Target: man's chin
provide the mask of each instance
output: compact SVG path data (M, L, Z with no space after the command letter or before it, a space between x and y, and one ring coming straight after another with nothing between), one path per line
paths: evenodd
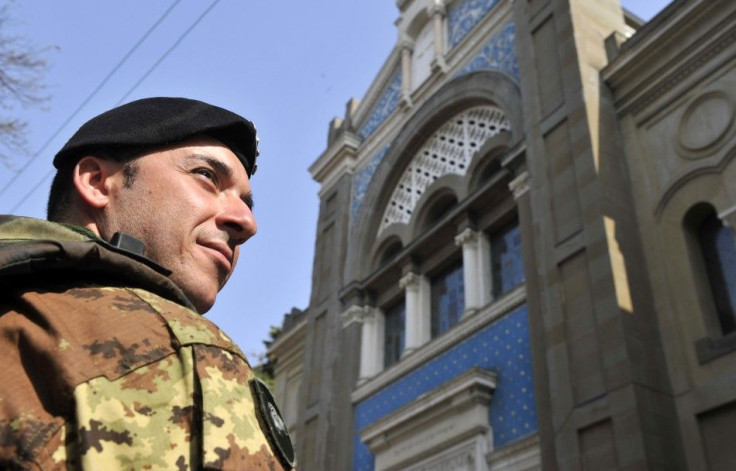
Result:
M203 293L200 291L194 292L190 290L183 289L184 293L196 309L199 314L204 314L210 310L213 306L215 302L217 293L212 294L208 293Z
M198 313L203 315L209 311L213 306L214 304L214 300L211 302L200 302L192 301L192 302L196 309Z
M196 309L198 313L203 314L210 310L214 304L219 290L214 283L219 282L219 276L217 281L212 279L212 273L205 273L192 270L189 275L184 277L178 276L181 272L172 274L170 278L183 292Z

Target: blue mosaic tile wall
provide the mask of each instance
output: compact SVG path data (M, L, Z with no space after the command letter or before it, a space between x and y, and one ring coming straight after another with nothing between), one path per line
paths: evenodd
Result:
M535 432L537 427L527 313L527 306L522 306L431 360L357 405L355 411L355 429L353 470L358 471L374 471L374 458L367 446L360 441L359 431L365 427L414 400L419 396L436 388L474 367L496 371L498 375L498 386L493 396L489 410L489 417L493 430L494 446L498 448Z
M505 73L518 82L520 81L518 60L516 54L515 46L516 38L516 30L515 23L509 21L504 25L503 29L489 40L480 52L463 67L455 76L458 76L479 70L497 70Z
M484 17L498 4L499 0L465 0L454 3L448 10L447 18L448 20L448 41L450 49L456 46L480 21Z
M353 183L353 192L351 206L351 222L354 222L357 212L361 205L367 189L378 166L386 154L390 147L390 143L376 153L370 161L356 172Z
M357 133L360 137L364 139L371 135L396 108L398 105L401 93L402 74L399 67L389 82L381 97L365 123L360 128Z

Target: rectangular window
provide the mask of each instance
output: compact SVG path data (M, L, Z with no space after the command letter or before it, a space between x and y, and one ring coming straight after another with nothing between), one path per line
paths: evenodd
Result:
M461 262L454 265L444 272L431 280L431 338L437 337L451 328L458 323L462 316L464 308L464 292L463 269Z
M384 368L387 368L393 364L398 362L404 349L405 343L405 304L403 300L385 311L384 337Z
M493 284L493 296L497 297L509 291L525 281L522 252L521 236L519 227L517 223L508 227L491 237L491 249Z

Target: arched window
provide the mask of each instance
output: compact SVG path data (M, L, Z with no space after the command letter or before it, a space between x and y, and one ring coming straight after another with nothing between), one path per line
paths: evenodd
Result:
M713 212L701 222L698 232L698 241L702 254L713 299L721 329L724 335L736 331L736 245L732 231L721 223L716 214Z
M433 226L455 207L457 204L457 199L454 194L446 193L437 198L431 205L426 212L424 216L424 221L422 221L422 229L427 229Z
M401 241L396 239L394 239L384 244L384 248L380 249L379 256L377 263L373 263L375 267L382 267L391 261L396 255L400 253L403 248Z

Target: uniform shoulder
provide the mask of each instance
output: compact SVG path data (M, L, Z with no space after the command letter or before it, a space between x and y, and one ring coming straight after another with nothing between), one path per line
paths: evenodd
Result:
M189 345L196 344L209 345L223 349L242 358L247 363L247 358L237 346L216 324L190 309L184 307L147 291L139 289L130 289L148 303L159 315L165 319L172 333L181 345Z

